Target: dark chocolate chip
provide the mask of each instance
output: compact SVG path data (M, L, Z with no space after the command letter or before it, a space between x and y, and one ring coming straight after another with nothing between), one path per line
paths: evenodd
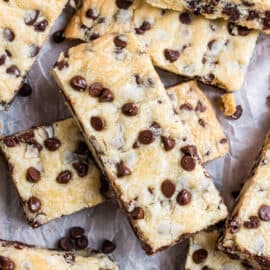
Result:
M187 145L180 148L180 150L186 155L188 155L195 158L198 158L198 154L196 146L192 145Z
M6 146L11 147L15 147L19 142L17 138L13 136L7 136L5 137L4 137L3 141Z
M236 25L232 23L228 23L228 31L230 35L235 36L239 35L242 36L247 36L250 32L251 30L245 27Z
M24 83L20 89L18 95L22 97L27 97L31 95L32 93L32 88L29 83Z
M182 189L178 194L176 198L177 203L182 206L189 204L191 200L192 196L192 195L188 190L184 189Z
M236 107L236 111L234 113L231 117L232 119L236 120L240 118L242 116L243 110L241 105L237 105Z
M92 41L97 39L101 36L97 33L95 33L91 34L91 36L89 38L90 41Z
M135 74L135 78L137 85L142 85L143 83L143 79L139 76L141 75Z
M100 97L104 88L104 86L100 83L96 82L96 83L91 84L89 88L89 92L90 96L95 97Z
M199 249L193 252L192 258L193 258L194 263L199 264L203 263L206 259L208 255L208 254L207 250L206 250L202 248L200 249Z
M56 181L60 184L66 184L71 180L72 176L72 175L71 171L67 170L66 170L64 171L63 171L57 176Z
M228 224L228 228L230 232L230 233L234 234L238 232L240 229L240 223L235 219L237 218L232 217L234 218L229 219Z
M16 65L14 65L10 66L10 67L6 69L6 73L12 75L16 77L19 77L20 75L20 71Z
M133 4L133 0L116 0L116 4L118 8L123 9L127 9Z
M183 13L181 13L179 17L180 20L182 24L187 24L187 25L191 24L191 17L189 13L185 12Z
M146 21L145 20L139 28L135 28L136 35L137 34L141 35L144 34L147 30L148 32L151 28L151 24L148 22Z
M198 121L198 122L201 126L205 128L206 124L204 120L200 118Z
M81 155L89 155L90 151L89 153L89 149L87 145L84 141L79 141L77 145L77 147L75 151L76 154Z
M266 205L261 205L263 206L260 206L258 213L261 220L265 221L269 221L270 219L270 206Z
M164 147L165 150L168 151L172 150L175 146L175 139L171 138L172 137L161 136L161 139L163 143Z
M41 21L34 24L34 27L35 31L40 32L44 32L46 29L48 25L48 21L45 19Z
M18 136L19 141L26 143L31 143L34 137L35 136L33 131L31 130L29 131L27 131L19 135Z
M197 102L196 108L195 106L195 111L198 111L202 113L206 111L206 106L204 106L200 100Z
M164 55L167 60L172 63L173 62L177 61L180 56L180 52L176 50L169 49L165 49L164 51Z
M105 240L102 245L101 251L105 254L107 254L111 253L115 250L116 246L114 243L108 240Z
M55 151L59 149L61 146L61 141L55 137L53 138L47 138L44 142L44 144L47 149L47 150L51 151Z
M88 172L89 166L87 162L83 160L81 160L72 164L73 167L76 171L79 177L84 177L86 176Z
M57 70L61 70L60 71L69 66L68 62L64 60L62 60L58 62L55 64L55 68L56 67L59 69Z
M0 66L5 64L6 59L6 55L4 54L0 56Z
M155 121L153 123L152 121L151 128L160 129L161 129L161 128L160 124Z
M80 250L85 249L89 246L88 245L89 242L86 236L83 235L82 237L76 239L75 241L75 245L76 249Z
M115 46L122 49L126 47L127 45L127 41L125 41L121 36L117 36L114 38L114 42Z
M33 196L29 198L28 203L28 208L30 211L30 212L34 213L38 212L41 208L41 202L37 197Z
M251 7L255 5L255 3L250 1L244 0L242 2L244 6Z
M97 131L102 131L105 127L106 123L104 119L100 117L96 116L92 116L94 117L91 117L90 122L92 127Z
M138 114L138 108L134 103L130 102L131 103L127 103L122 106L122 113L127 116L134 116Z
M78 76L74 76L70 81L70 84L72 88L78 91L85 91L87 87L87 83L85 78L81 76L77 75Z
M240 17L240 13L237 7L231 4L226 4L224 8L223 9L222 13L228 16L231 21L235 21L239 19Z
M141 144L145 144L146 145L150 144L155 141L154 133L150 130L144 130L140 132L138 136L138 140Z
M73 248L73 244L71 240L67 237L65 237L61 238L58 242L58 245L59 249L63 250L64 251L72 251L74 247Z
M216 41L214 38L213 40L209 41L207 45L208 49L211 50L213 46Z
M249 10L248 13L247 20L253 20L259 18L259 15L257 11L253 10Z
M41 175L40 171L33 167L29 167L27 170L26 177L28 181L32 183L36 183L41 179Z
M30 26L34 24L37 20L39 16L40 12L41 11L35 10L33 10L29 16L25 17L24 20L25 24Z
M131 175L131 170L126 166L122 160L120 162L116 164L117 172L117 177L121 178L122 177L126 176Z
M227 141L227 138L223 138L220 140L220 144L224 144L227 143L228 139Z
M3 32L3 36L5 40L11 42L15 39L15 35L13 31L9 28L4 28Z
M102 102L110 102L114 100L114 96L111 90L107 88L104 88L100 97L99 96L99 101Z
M181 160L181 166L184 170L189 171L190 171L194 170L196 166L196 162L194 158L193 157L188 155L184 155Z
M256 216L250 216L248 221L245 221L243 224L245 228L250 229L255 229L259 227L260 223L260 219Z
M90 19L95 20L98 18L98 12L97 14L96 10L90 8L90 9L87 10L85 14L86 17Z
M82 227L73 227L71 228L70 228L69 232L69 236L73 239L81 238L84 235L85 231Z
M183 103L185 104L181 104L179 108L181 109L179 110L183 110L192 111L193 110L193 106L189 103Z
M136 207L131 213L132 218L136 220L143 219L144 219L144 210L140 207Z
M164 181L163 181L161 185L161 190L164 196L168 198L172 197L175 192L176 188L175 184L170 180L168 179Z
M16 266L14 262L9 258L4 256L0 256L0 269L3 270L15 270Z
M99 188L101 194L107 199L110 200L114 198L114 193L110 186L110 185L107 178L103 175L101 175L100 180L101 184L100 189Z
M52 36L54 42L57 43L62 43L65 39L64 35L64 31L63 30L59 30L59 31L54 32Z

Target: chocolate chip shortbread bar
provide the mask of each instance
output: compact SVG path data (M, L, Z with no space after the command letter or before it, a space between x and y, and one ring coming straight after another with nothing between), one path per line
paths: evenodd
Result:
M226 138L218 121L214 110L209 100L200 89L196 81L190 81L167 89L167 92L173 104L175 111L179 116L182 121L184 121L190 130L194 142L198 149L199 154L204 162L220 157L227 153L229 150L229 146L227 138Z
M194 237L190 238L189 249L186 262L185 269L188 270L226 270L224 269L233 270L243 270L252 269L247 265L243 264L240 260L230 258L229 256L222 252L216 249L216 244L220 233L216 230L207 232L201 232L195 235Z
M67 0L49 0L45 2L37 0L26 1L16 0L0 0L0 8L1 12L0 19L0 109L7 109L22 84L24 79L35 60L39 51L49 34L50 30L56 19L66 4Z
M109 0L98 1L90 0L84 0L80 9L72 19L65 32L66 37L90 41L106 33L113 33L134 32L137 38L150 56L155 65L171 72L192 78L196 77L208 84L216 85L230 91L237 90L241 88L247 67L253 51L258 33L232 24L221 20L208 20L201 16L197 16L187 12L179 12L155 8L140 0L129 1Z
M266 141L266 142L260 157L257 161L251 177L247 182L241 192L240 197L231 217L228 221L226 230L220 246L227 252L236 255L253 263L256 269L269 269L270 265L270 236L269 232L270 228L270 196L269 192L270 188L270 135L268 135Z
M143 52L133 34L117 35L105 35L92 43L79 45L62 54L53 70L53 74L64 94L68 103L82 130L93 154L102 170L107 176L116 194L119 204L126 213L133 228L149 255L173 244L187 236L221 220L227 215L227 210L211 179L201 165L196 148L191 138L190 131L174 112L172 104L156 72L148 55Z
M3 152L8 162L10 173L19 194L25 214L31 225L36 227L61 216L70 214L82 209L96 205L102 202L103 198L99 192L101 185L100 178L101 176L99 171L91 159L87 145L84 142L81 133L73 119L67 119L53 124L50 126L44 126L36 128L14 135L2 138L0 145Z
M1 239L0 244L0 269L4 269L13 270L17 269L50 270L115 270L119 269L117 265L108 257L103 254L99 253L93 254L88 257L79 256L72 252L61 252L52 250L48 250L26 245L18 242L2 241Z
M203 15L209 19L213 19L222 18L247 28L260 30L268 34L270 33L270 4L268 1L250 0L232 0L228 1L222 0L145 0L150 4L159 8L172 9L179 11L183 11L185 8L189 10ZM132 2L127 0L122 2Z

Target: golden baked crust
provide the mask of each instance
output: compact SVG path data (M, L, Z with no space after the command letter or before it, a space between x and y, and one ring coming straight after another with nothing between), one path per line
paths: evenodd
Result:
M150 56L155 65L171 72L192 78L196 77L208 84L215 85L230 91L238 90L241 88L244 78L256 41L258 35L257 31L245 31L222 20L208 20L201 16L197 16L193 14L185 12L179 12L168 10L163 10L153 7L141 0L135 0L127 9L121 8L117 5L115 0L84 0L82 6L71 20L65 32L67 38L81 39L87 41L93 40L97 37L107 33L114 33L135 32L137 38Z
M168 96L148 56L142 51L133 34L123 35L105 35L92 43L79 45L62 54L52 73L63 92L71 108L100 167L106 174L117 196L118 201L123 209L127 214L132 225L147 252L151 254L172 245L183 238L223 219L227 214L227 210L211 179L201 165L189 129L183 125L175 113Z

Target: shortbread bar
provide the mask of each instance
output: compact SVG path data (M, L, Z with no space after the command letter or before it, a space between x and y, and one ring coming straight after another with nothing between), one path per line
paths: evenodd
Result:
M201 90L196 81L192 81L180 84L174 87L167 89L167 92L173 104L175 111L179 116L179 117L188 127L190 129L193 140L198 149L199 154L204 162L218 158L226 154L229 150L229 146L227 138L226 138L218 121L214 110L209 100Z
M25 1L17 0L0 0L0 7L1 12L0 19L0 110L7 109L23 82L23 81L35 60L42 46L49 34L51 28L55 21L67 2L67 0L46 0L48 1L30 0Z
M82 130L93 154L100 167L107 176L116 194L119 204L126 213L133 228L148 254L152 254L167 247L172 245L183 238L223 219L227 216L227 210L211 179L201 165L189 130L176 115L169 98L147 54L142 51L134 35L130 34L120 35L116 34L103 36L92 43L79 45L62 54L53 70L53 74L64 94L68 103Z
M63 252L38 248L33 246L29 246L18 242L13 242L0 240L0 269L14 270L18 269L41 270L105 270L119 270L118 266L108 257L104 254L100 253L93 254L88 257L79 256L72 252Z
M137 38L150 56L155 65L171 72L192 78L196 77L208 84L216 85L230 91L238 90L241 88L244 78L256 41L258 35L257 31L252 31L221 20L208 20L201 16L197 16L191 13L185 12L179 12L155 8L141 0L128 1L106 0L101 1L91 0L84 0L80 9L72 19L65 32L65 37L91 41L106 33L113 33L134 32Z
M173 9L179 11L183 11L185 8L191 11L204 15L206 18L211 19L224 18L222 19L228 20L236 24L252 29L257 29L264 32L268 34L270 33L270 3L265 0L261 1L257 0L230 0L228 1L222 0L158 0L145 0L150 4L156 7L167 9ZM122 1L127 3L128 1Z
M101 174L92 160L87 146L84 141L79 129L73 119L67 119L53 124L49 126L43 126L10 136L3 137L0 143L1 149L8 162L10 173L19 195L26 216L32 226L36 227L56 218L73 213L87 207L95 206L104 200L100 193L101 181L100 182Z
M270 135L268 135L260 157L256 162L252 175L245 185L242 191L238 202L231 217L228 221L225 233L220 245L222 249L231 254L236 255L253 263L256 269L269 269L270 265L270 236L269 232L270 228L270 159Z
M233 270L244 270L251 269L250 266L243 263L239 260L230 258L229 256L222 252L216 249L216 244L220 233L216 230L211 231L206 231L198 233L194 237L190 238L189 249L185 266L185 270L226 270L224 269Z

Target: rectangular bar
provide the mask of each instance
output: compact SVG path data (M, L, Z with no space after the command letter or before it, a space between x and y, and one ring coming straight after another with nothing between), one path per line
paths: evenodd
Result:
M191 234L203 229L227 217L227 210L211 179L201 165L188 128L184 126L175 114L168 96L148 56L142 51L133 34L125 35L107 35L102 37L90 44L83 44L73 48L62 54L52 72L84 133L87 142L100 167L107 176L116 194L118 202L127 215L131 224L147 253L151 254L170 246Z
M268 35L270 32L270 2L263 0L264 1L254 0L228 0L230 1L220 0L216 1L210 0L145 0L150 4L156 7L167 9L171 9L179 11L183 11L185 9L204 15L208 19L214 19L221 18L250 29L256 29L262 31Z
M270 162L270 135L268 134L262 151L260 156L256 162L251 176L244 186L242 190L236 206L230 218L227 223L226 231L220 244L220 248L231 254L236 255L253 263L256 269L268 269L270 266L270 236L269 232L270 228Z
M76 254L72 252L63 252L51 250L42 249L37 247L27 245L17 242L13 242L0 240L0 265L2 269L8 269L13 270L17 269L54 270L101 270L105 269L112 270L117 270L119 269L117 265L110 258L103 254L99 253L93 254L88 257L83 257Z
M239 260L234 258L234 259L231 258L223 252L216 249L216 245L220 234L216 229L212 231L206 231L198 233L194 237L190 238L189 249L187 256L185 267L185 270L207 270L214 269L212 270L224 269L239 270L243 270L252 269L247 265L243 263Z
M257 31L242 30L240 27L232 26L225 21L219 20L208 20L201 16L197 16L191 13L163 10L153 7L141 0L127 1L129 4L124 5L125 1L105 0L101 1L91 0L84 0L80 8L72 19L65 32L65 37L70 38L79 39L89 41L107 33L114 33L135 32L137 38L146 49L153 62L156 66L174 73L192 78L198 78L205 83L221 87L229 91L239 90L242 85L248 64L251 58L258 34Z
M34 227L39 226L61 216L71 214L82 209L94 206L100 203L104 200L100 193L101 182L100 180L101 176L99 171L91 159L88 148L85 143L78 127L73 119L68 119L54 123L50 126L42 126L10 136L3 137L0 143L1 149L8 162L11 176L20 197L25 214L30 224Z
M47 2L36 0L29 1L13 0L11 1L0 1L0 8L2 16L0 16L0 110L7 109L14 98L17 92L23 83L25 77L33 64L55 21L63 9L68 0L48 0Z

